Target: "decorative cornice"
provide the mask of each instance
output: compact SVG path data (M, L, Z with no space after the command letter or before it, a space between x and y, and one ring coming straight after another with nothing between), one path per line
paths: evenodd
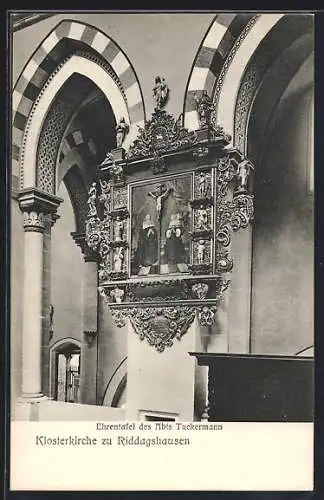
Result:
M24 212L33 212L47 214L55 214L58 207L63 200L63 199L58 197L42 191L36 188L25 188L18 193L18 198L20 209Z
M187 330L195 318L196 312L195 307L182 306L178 306L161 307L157 308L143 307L132 308L127 311L123 310L116 310L112 308L112 313L117 326L124 326L126 323L125 316L128 317L141 341L145 340L159 352L163 352L166 347L172 347L174 339L180 340Z
M124 327L129 319L140 339L145 340L159 352L163 352L166 347L171 347L175 338L179 340L185 334L196 315L201 326L210 328L214 323L218 305L223 297L223 293L228 287L230 282L214 276L212 280L205 279L198 283L192 280L186 285L187 295L182 289L182 295L172 297L171 302L169 295L161 296L157 295L150 297L146 295L141 297L135 295L134 285L129 283L123 286L100 286L98 290L103 299L104 303L108 305L117 327ZM159 292L158 282L148 283L149 292L156 287ZM172 282L168 280L164 286L171 286ZM144 284L139 283L137 288L145 288ZM213 298L207 297L210 292Z
M79 246L84 257L84 261L87 262L97 262L97 253L88 246L86 239L86 233L70 232L71 236L77 246Z
M165 111L156 108L152 115L151 119L146 122L144 128L139 128L138 136L128 150L128 160L132 160L138 158L153 157L153 169L155 173L159 173L164 167L160 164L162 159L161 156L166 153L187 148L194 144L197 140L197 136L195 132L190 132L181 125L181 115L177 121L169 114Z

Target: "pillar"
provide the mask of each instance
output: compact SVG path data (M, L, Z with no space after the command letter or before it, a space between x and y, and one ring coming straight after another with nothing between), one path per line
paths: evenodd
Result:
M80 385L81 403L97 405L97 380L98 358L98 340L97 336L98 324L97 315L98 305L97 276L97 258L94 252L88 248L85 239L85 234L81 233L72 233L72 236L77 245L80 246L84 259L83 288L82 292L83 314L83 326L81 356L81 368Z
M22 383L21 394L23 398L34 400L43 397L42 388L42 334L43 312L43 260L45 219L48 214L55 214L61 199L43 192L35 188L30 188L20 192L18 197L20 206L23 213L24 239L24 268L23 291L23 301L22 350Z

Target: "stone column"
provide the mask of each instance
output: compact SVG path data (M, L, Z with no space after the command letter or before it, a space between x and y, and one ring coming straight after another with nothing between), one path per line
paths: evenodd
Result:
M98 325L97 312L98 308L97 273L97 258L94 252L88 248L85 239L85 234L81 233L72 233L72 236L77 245L80 246L84 259L83 288L82 298L83 306L83 327L82 340L80 385L81 403L86 404L97 404L97 391L98 343L97 333Z
M43 298L43 252L45 221L46 215L56 212L57 207L62 200L52 195L46 194L35 188L30 188L20 192L18 200L23 213L24 237L24 268L23 291L23 307L22 346L22 397L34 400L43 396L42 391L42 332Z

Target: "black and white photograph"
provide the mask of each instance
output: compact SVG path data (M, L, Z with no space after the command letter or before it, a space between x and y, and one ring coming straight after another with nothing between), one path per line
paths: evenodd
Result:
M100 430L115 422L134 422L151 430L168 429L184 430L180 423L191 425L188 429L207 432L236 423L313 425L314 412L314 13L271 12L143 12L13 11L9 13L11 45L11 248L10 345L11 423L64 423L71 427L85 421Z

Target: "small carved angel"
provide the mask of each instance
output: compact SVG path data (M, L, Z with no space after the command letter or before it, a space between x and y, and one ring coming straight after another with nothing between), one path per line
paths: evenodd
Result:
M239 189L242 190L246 190L247 188L248 177L250 172L250 165L248 160L244 160L238 164L237 171L237 175L240 182Z

